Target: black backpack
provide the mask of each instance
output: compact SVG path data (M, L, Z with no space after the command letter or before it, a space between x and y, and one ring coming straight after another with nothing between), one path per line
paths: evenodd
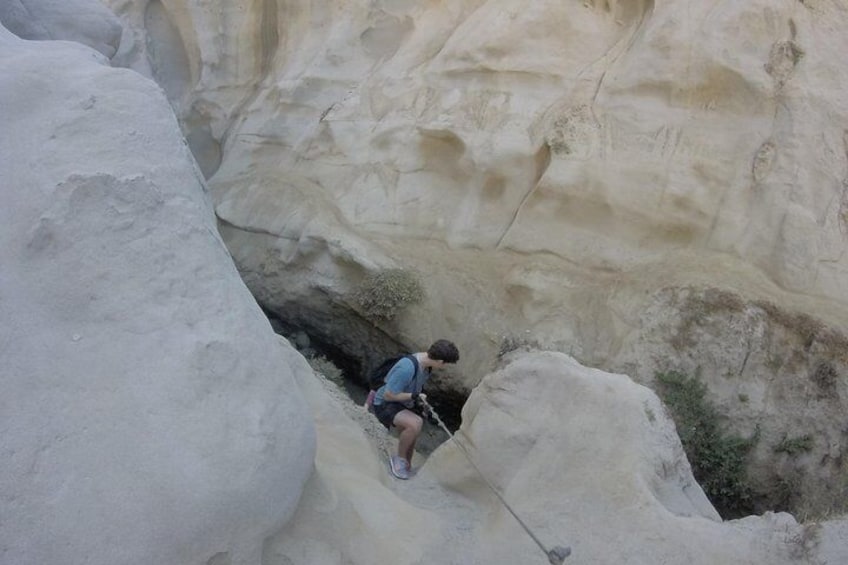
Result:
M384 385L386 376L395 365L402 359L406 357L410 358L414 365L415 373L417 373L419 366L416 356L412 354L403 355L392 357L384 360L369 374L368 381L370 390L375 391Z

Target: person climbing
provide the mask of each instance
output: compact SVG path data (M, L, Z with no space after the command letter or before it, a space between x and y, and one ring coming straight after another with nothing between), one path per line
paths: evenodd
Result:
M439 339L432 344L426 352L419 352L401 358L391 369L386 376L385 384L376 391L373 401L374 414L388 430L394 425L399 431L397 455L390 458L391 474L400 479L408 479L416 441L421 431L423 423L422 416L414 411L427 399L422 390L428 379L433 368L440 368L449 363L456 363L460 357L456 345L447 340Z

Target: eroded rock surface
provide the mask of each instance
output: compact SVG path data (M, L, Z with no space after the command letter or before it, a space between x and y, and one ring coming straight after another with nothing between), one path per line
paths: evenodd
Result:
M122 36L122 27L117 17L98 0L6 0L0 6L0 23L13 33L24 39L33 40L65 40L78 42L96 49L108 57L112 57L117 52Z
M626 377L584 367L562 353L516 352L507 358L503 367L484 378L469 399L457 437L479 467L546 547L571 546L573 553L566 563L700 564L737 563L780 565L843 562L847 557L844 520L800 526L789 514L771 514L722 523L692 476L674 427L655 393ZM318 422L319 448L314 475L292 524L269 544L265 565L310 565L346 562L363 565L437 563L504 565L548 562L544 554L492 494L455 443L444 443L407 482L391 479L384 464L386 454L373 448L385 439L361 434L370 416L362 408L346 406L349 402L327 382L322 387L299 371L300 381Z
M395 347L420 348L439 336L457 340L463 361L438 385L469 389L491 370L498 352L529 343L570 353L588 365L610 368L649 383L655 371L673 368L701 374L740 430L764 429L757 465L775 470L774 479L824 485L824 495L845 493L845 354L848 209L848 108L845 97L846 8L836 2L783 0L694 5L680 1L584 2L468 0L439 4L407 2L108 0L126 27L114 61L152 77L163 87L211 190L224 239L253 295L278 314L366 362ZM161 103L145 114L159 90L101 65L102 57L81 47L22 46L3 34L6 109L13 133L38 122L32 133L3 137L5 187L28 186L28 199L5 207L9 265L26 265L24 278L1 273L12 334L2 340L5 355L23 342L47 375L57 367L33 351L54 350L75 369L122 375L135 384L151 374L215 374L223 366L241 375L267 375L280 362L265 336L253 338L257 312L235 308L252 322L229 320L231 300L250 302L221 262L225 256L197 194L174 197L162 186L197 185L196 170L161 165L166 156L187 156ZM387 322L369 319L351 296L367 273L396 265L421 273L428 298ZM745 530L769 542L746 549L751 560L777 563L808 550L809 535L784 514L738 522L730 538L747 540ZM294 488L284 498L259 501L256 528L207 557L212 562L251 562L258 532L293 508ZM35 388L17 382L12 389L35 395L28 418L48 418L47 435L67 414ZM797 431L816 434L815 449L797 459L774 454L774 446ZM211 431L237 442L219 412L239 409L201 393ZM649 516L699 507L673 482ZM839 562L845 524L823 527L822 559ZM483 532L470 558L491 558L507 537ZM517 463L500 471L525 495L520 475L560 480ZM349 555L346 545L328 551L319 539L301 554L331 561ZM717 523L702 517L695 535L698 548L711 546ZM163 319L192 329L150 345ZM64 291L56 272L74 272L83 264L84 282ZM51 87L63 75L34 54L39 52L70 76L71 94ZM233 350L258 355L257 367L230 366ZM304 457L290 455L294 475L305 473L309 448L292 439ZM417 547L406 558L449 556L449 549ZM71 354L92 341L90 326L110 335L78 357ZM154 547L169 555L139 530L127 549ZM261 423L304 419L286 408ZM643 552L630 537L618 550L622 558ZM120 520L101 517L88 524L123 531ZM189 240L191 258L161 253ZM99 459L81 458L79 485ZM333 496L324 474L313 501ZM261 388L260 410L283 388ZM621 499L643 503L651 497L638 488ZM131 482L122 474L103 488L108 493ZM3 493L18 513L29 513L17 497ZM220 499L220 482L212 478L210 499ZM564 499L555 500L555 514L567 517ZM156 265L152 275L139 266L145 256ZM200 353L182 340L199 334ZM122 127L99 113L106 103ZM49 479L46 492L70 497ZM52 323L48 333L35 329L38 319ZM196 535L213 539L218 523ZM133 506L143 495L121 492ZM184 355L168 367L169 350ZM46 463L79 456L72 450ZM16 355L8 367L29 366ZM113 266L128 276L116 283ZM704 299L714 291L730 300ZM129 360L120 351L142 351ZM186 285L187 271L200 280Z
M259 1L235 3L165 0L141 4L110 0L131 31L118 59L156 78L167 91L211 188L224 237L246 282L262 305L367 364L400 348L416 349L443 335L459 342L463 360L444 385L469 391L492 366L498 351L523 342L570 353L589 365L621 371L649 384L658 369L701 372L742 432L759 425L767 437L759 455L763 468L783 469L778 480L826 481L828 490L842 488L846 441L841 421L831 416L847 409L845 355L820 336L848 334L848 214L848 103L844 97L848 76L840 62L848 48L848 10L837 2L758 1L739 3L544 1L529 5L500 0L464 0L445 5L408 2ZM368 319L352 297L367 273L388 266L420 272L428 297L389 323ZM695 320L685 301L668 299L691 292L731 292L744 307ZM822 439L802 458L777 462L768 450L799 428ZM806 315L824 328L811 343L779 322ZM832 392L825 400L809 377L821 367L834 373ZM739 403L740 394L755 400L751 411Z
M267 321L239 277L216 230L215 219L201 178L160 87L130 70L111 68L101 54L77 43L22 41L0 26L0 142L2 194L0 209L0 380L3 390L0 413L0 562L17 565L187 563L258 565L264 540L290 519L313 465L314 429L294 381L293 349L280 347Z
M202 127L184 122L190 140L202 129L221 145L224 158L210 185L241 269L257 276L252 289L281 311L288 297L279 288L322 290L338 303L375 256L429 273L435 279L428 309L440 312L437 334L461 323L471 310L495 310L477 316L486 331L488 354L506 328L521 324L550 342L577 342L572 346L593 352L605 341L528 295L501 292L522 272L567 308L577 292L613 271L626 292L652 273L677 268L686 283L705 280L788 302L838 325L845 325L845 252L846 104L839 94L847 77L834 63L848 42L837 22L846 20L845 9L831 3L763 2L693 8L682 2L537 2L531 7L496 1L455 2L451 8L405 3L250 2L213 11L191 1L151 2L144 13L124 2L110 2L141 35L131 65L148 59L181 113L203 113ZM550 325L524 313L541 307L553 319ZM604 327L614 343L626 327ZM142 39L159 51L146 57ZM439 274L443 268L457 274L452 282ZM454 314L445 301L466 305ZM603 316L613 315L610 304L600 304ZM475 261L465 261L465 249L475 250ZM472 384L484 371L478 367L469 378ZM586 355L602 361L609 351Z

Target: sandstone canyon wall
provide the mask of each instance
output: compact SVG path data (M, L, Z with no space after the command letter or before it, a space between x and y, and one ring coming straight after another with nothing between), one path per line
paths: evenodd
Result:
M263 306L368 364L385 353L448 335L459 342L464 358L445 386L468 390L492 367L497 352L523 342L572 354L586 364L623 372L649 384L657 371L677 370L700 375L741 434L762 433L754 458L763 491L788 480L829 487L820 496L844 495L846 432L842 419L848 397L846 356L848 240L848 77L840 63L848 49L848 8L835 0L729 2L468 0L446 3L396 1L222 2L109 0L126 27L116 61L154 76L166 90L211 189L224 238L249 286ZM390 322L368 319L352 296L365 276L387 266L419 272L428 296ZM818 438L809 453L790 459L773 453L780 441L806 435Z
M386 474L349 450L353 431L322 407L302 358L276 340L230 264L230 254L261 305L366 363L398 347L422 347L436 336L456 339L463 354L459 367L436 385L469 390L496 366L499 353L528 344L569 353L583 362L651 382L656 371L677 370L700 375L736 431L761 434L752 463L766 493L777 481L807 500L844 501L846 489L846 260L848 150L844 68L846 6L830 0L730 3L554 1L358 2L107 0L121 24L93 1L18 0L2 5L0 20L23 37L83 42L24 42L0 29L2 118L3 268L0 274L4 399L2 491L2 559L17 563L310 563L375 563L369 535L386 521L436 519L420 539L402 525L394 532L411 543L400 560L467 558L466 563L521 561L514 527L448 447L432 459L439 489L398 491L421 500L404 506L380 489ZM721 525L702 498L655 396L628 381L580 367L564 355L550 353L511 365L480 385L465 410L463 437L490 459L504 436L512 439L499 461L485 461L511 499L526 500L534 524L556 542L570 530L588 562L615 557L649 564L662 554L677 562L834 563L844 561L844 522L829 522L810 530L783 513ZM427 297L389 321L369 318L354 296L366 274L396 266L421 276ZM305 389L330 449L319 447L317 467L295 512L314 455L311 425L293 378ZM814 436L810 451L794 457L774 452L781 440ZM599 527L626 533L636 522L651 544L630 537L612 547ZM461 493L438 512L419 512L440 490ZM67 10L92 16L80 25L68 25ZM364 491L350 480L362 471L372 475ZM216 231L206 198L213 200L223 243ZM156 80L162 90L105 58ZM558 496L539 498L538 484L548 485ZM683 555L676 549L693 539L696 548ZM199 167L193 167L177 123Z

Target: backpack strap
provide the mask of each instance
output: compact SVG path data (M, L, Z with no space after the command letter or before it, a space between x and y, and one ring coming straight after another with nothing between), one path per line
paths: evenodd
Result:
M420 364L415 354L409 354L404 357L410 358L412 362L414 367L414 373L413 377L415 377L417 374L420 368Z
M414 371L413 378L415 385L415 389L418 390L419 388L418 375L420 368L420 364L415 354L410 354L406 356L411 359L414 367ZM429 374L432 370L428 367L425 371ZM423 383L420 388L423 389Z

